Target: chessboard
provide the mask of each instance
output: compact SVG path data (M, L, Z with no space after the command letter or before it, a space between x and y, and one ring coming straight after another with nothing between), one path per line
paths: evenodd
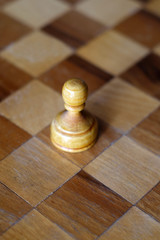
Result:
M160 18L160 0L0 0L0 152L0 240L96 240L160 240ZM65 81L73 78L83 79L87 84L89 89L86 109L98 118L99 126L99 134L96 144L88 150L80 153L71 153L63 152L55 148L50 140L50 125L56 114L64 109L64 105L61 94L62 87Z

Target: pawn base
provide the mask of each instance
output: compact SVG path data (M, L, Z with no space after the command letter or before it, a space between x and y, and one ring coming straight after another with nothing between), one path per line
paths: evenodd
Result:
M51 140L55 147L62 150L63 151L76 153L77 152L81 152L86 150L93 146L95 143L97 138L98 128L97 120L91 115L87 112L83 111L75 115L67 111L63 111L57 115L56 119L54 119L51 125Z

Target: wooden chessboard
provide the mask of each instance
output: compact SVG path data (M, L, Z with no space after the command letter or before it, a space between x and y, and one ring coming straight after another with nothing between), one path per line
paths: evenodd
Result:
M156 240L160 238L160 123L160 0L0 0L0 153L0 240L69 240L73 239L84 240ZM50 124L55 115L64 108L61 93L62 83L71 78L80 78L86 81L89 87L89 95L86 108L98 117L100 127L98 140L94 147L87 151L75 154L64 153L54 148L50 141Z

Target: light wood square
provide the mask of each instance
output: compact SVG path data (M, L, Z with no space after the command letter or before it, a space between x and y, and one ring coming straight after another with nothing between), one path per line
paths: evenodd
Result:
M88 110L110 124L124 132L129 130L160 105L159 101L149 96L127 83L120 79L116 78L110 82L100 89L94 94L89 98L87 105Z
M111 73L116 75L121 73L124 71L137 61L143 57L148 53L148 49L119 33L113 30L109 31L107 31L78 50L78 54L82 57L93 63L97 66Z
M47 86L40 82L35 80L30 83L13 94L9 97L4 100L0 105L0 113L9 119L17 125L25 130L31 134L36 134L50 123L59 110L61 110L64 108L62 98L58 93L51 89Z
M61 229L55 224L50 221L45 217L35 210L33 210L28 214L19 222L11 228L2 236L1 240L12 240L10 239L19 240L49 240L53 239L58 240L62 239L69 240L73 240L73 238L71 237Z
M77 9L81 12L102 23L107 25L108 26L112 26L119 22L123 19L130 15L132 13L140 8L140 4L138 2L125 0L101 0L101 2L98 0L88 0L81 3L77 6Z
M12 2L4 7L3 11L11 16L28 25L35 28L39 28L58 17L69 9L69 7L66 3L56 0L17 0Z
M153 13L154 14L155 14L160 17L160 0L150 0L152 1L148 1L148 3L146 5L146 9Z
M133 207L118 221L107 231L99 238L97 239L102 240L129 240L158 240L160 235L160 224L157 222L152 218L137 208Z
M21 39L15 43L16 44L11 45L3 51L2 50L1 56L28 73L35 77L43 73L49 69L50 67L59 62L72 53L71 49L66 45L59 40L44 33L39 31L36 31L32 33Z
M100 155L84 169L85 171L93 176L104 184L129 201L134 204L148 192L160 179L160 160L157 156L145 149L141 147L129 138L124 136L109 148Z
M79 168L72 163L62 157L57 153L52 150L46 145L36 138L33 138L26 143L7 157L6 156L5 160L0 162L0 181L3 183L20 196L34 206L54 191L67 180L80 170Z

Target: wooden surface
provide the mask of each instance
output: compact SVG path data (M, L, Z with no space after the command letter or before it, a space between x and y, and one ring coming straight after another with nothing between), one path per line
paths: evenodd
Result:
M20 0L0 0L0 240L101 240L159 240L160 236L160 85L160 0ZM88 98L85 109L95 115L98 121L99 127L98 139L94 146L86 151L74 154L61 151L54 147L50 139L50 126L54 117L65 108L61 93L64 82L72 78L81 78L88 84Z

